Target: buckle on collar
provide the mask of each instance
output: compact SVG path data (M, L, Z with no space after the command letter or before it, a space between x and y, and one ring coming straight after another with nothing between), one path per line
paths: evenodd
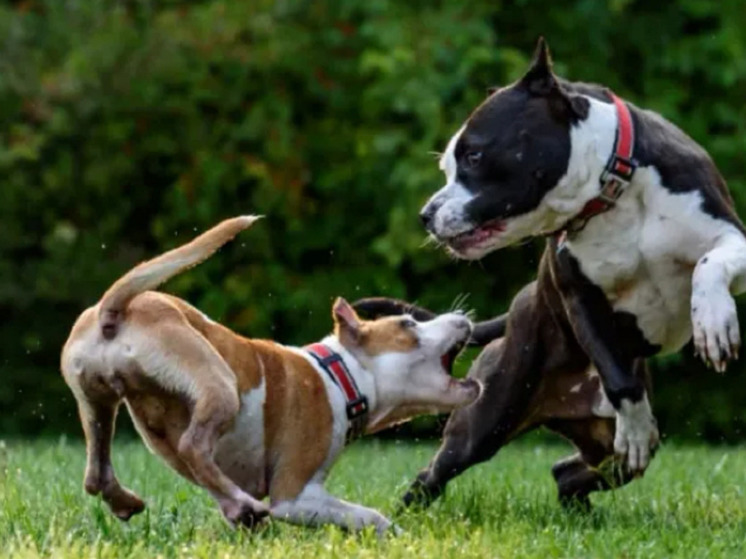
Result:
M360 396L360 397L347 403L346 408L347 417L350 421L358 418L362 416L368 412L368 400L366 396Z
M614 154L610 159L607 165L600 176L600 181L602 188L597 198L610 206L614 205L623 192L629 185L636 169L638 165L634 159L630 159Z
M626 158L614 152L610 158L601 176L601 181L604 182L606 177L611 175L623 181L629 183L638 165L637 161L632 158Z
M628 108L624 102L607 89L607 93L615 106L618 118L618 122L613 150L599 178L601 189L596 197L587 202L579 214L572 218L561 228L553 233L557 241L558 252L564 248L568 234L576 233L584 228L590 219L595 216L610 210L628 187L639 164L632 156L634 152L634 123Z
M615 205L615 203L629 184L629 181L625 181L615 176L611 176L603 181L604 186L596 198L610 207Z

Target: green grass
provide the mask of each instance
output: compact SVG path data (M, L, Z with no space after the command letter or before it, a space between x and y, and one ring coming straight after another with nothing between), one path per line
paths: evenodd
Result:
M447 496L428 511L404 514L396 519L405 533L379 542L373 534L351 535L332 527L315 530L274 523L254 534L229 529L205 492L182 481L135 441L115 443L114 458L120 480L147 500L148 510L128 523L117 521L99 499L86 496L82 489L84 450L82 444L62 441L7 442L0 446L0 557L202 557L212 559L232 557L438 557L746 557L746 449L666 444L644 478L619 491L594 496L595 511L589 515L563 512L555 502L555 489L548 471L552 463L567 453L566 447L529 440L508 446L494 461L474 468L451 484ZM414 474L431 456L436 443L398 443L373 441L358 443L348 450L334 469L328 487L338 496L374 507L391 516L396 509L398 499Z

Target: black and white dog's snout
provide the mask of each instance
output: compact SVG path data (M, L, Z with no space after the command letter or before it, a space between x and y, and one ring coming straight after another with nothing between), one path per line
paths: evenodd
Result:
M422 224L426 230L430 233L435 233L434 228L434 218L439 207L430 200L422 209L419 215Z

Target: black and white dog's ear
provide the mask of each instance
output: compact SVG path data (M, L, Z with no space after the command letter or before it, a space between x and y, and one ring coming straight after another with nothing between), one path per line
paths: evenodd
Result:
M578 122L587 118L590 107L590 103L588 99L580 95L571 94L566 92L560 87L558 92L563 96L570 119L573 122Z
M548 46L543 37L539 37L532 62L527 72L521 79L519 83L534 95L548 95L558 84L557 80L552 70L552 64L551 57Z
M556 114L564 116L572 122L583 120L587 117L589 109L589 102L585 97L567 92L562 86L552 70L552 61L548 46L544 38L539 37L532 62L526 74L520 80L519 84L534 95L547 97L551 108Z

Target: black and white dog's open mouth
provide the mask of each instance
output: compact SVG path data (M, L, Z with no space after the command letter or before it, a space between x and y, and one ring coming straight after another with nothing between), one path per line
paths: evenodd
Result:
M506 227L505 221L498 219L493 219L481 225L451 237L441 239L453 249L460 252L479 245L503 232Z

